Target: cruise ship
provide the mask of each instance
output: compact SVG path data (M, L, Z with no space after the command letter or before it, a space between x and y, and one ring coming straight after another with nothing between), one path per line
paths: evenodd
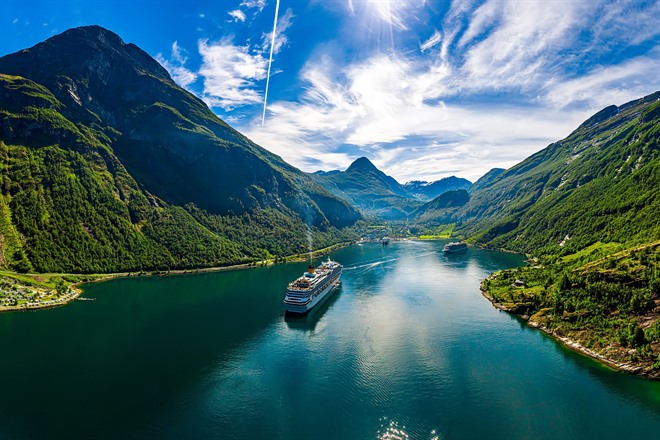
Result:
M461 241L462 242L455 242L449 243L443 247L443 252L446 253L455 253L468 250L467 249L467 244Z
M314 307L322 302L339 282L342 270L342 265L329 259L317 268L310 264L307 272L293 282L289 283L284 301L286 313L291 314L304 314L310 311Z

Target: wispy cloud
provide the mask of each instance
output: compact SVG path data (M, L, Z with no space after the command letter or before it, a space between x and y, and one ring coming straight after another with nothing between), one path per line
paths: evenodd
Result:
M372 15L380 19L394 28L401 31L408 30L408 25L406 24L405 15L406 11L409 6L408 2L395 1L397 2L389 1L370 0L370 1L365 2L366 7L370 8Z
M611 43L615 41L635 45L642 43L660 35L660 27L658 23L660 15L660 2L651 0L621 0L614 2L602 2L599 6L598 12L601 18L593 21L594 25L590 28L594 36L594 40L598 42L598 46L593 45L591 49L607 50L611 49Z
M563 81L558 81L549 88L545 98L549 103L559 109L578 104L584 105L593 109L598 109L614 103L622 103L640 97L658 87L658 81L660 81L660 48L656 48L649 56L641 56L617 65L605 67L601 66L594 69L585 75L571 80Z
M459 47L469 45L464 57L463 71L471 80L464 85L476 89L488 89L492 90L516 88L525 91L538 87L546 80L547 75L555 73L547 68L560 65L559 59L563 57L567 48L573 47L580 30L584 27L583 17L588 16L581 3L563 3L560 9L555 3L542 0L531 0L523 2L509 1L506 5L506 15L502 11L501 4L492 0L479 7L473 14L470 26L458 44ZM481 35L487 28L487 36Z
M232 36L226 36L217 41L202 40L198 41L198 49L202 59L202 64L198 73L204 80L204 85L202 97L209 106L222 108L226 111L239 107L263 102L263 85L256 82L265 79L267 75L268 61L267 57L270 51L271 42L273 42L273 53L277 55L288 43L287 30L292 26L294 15L290 8L278 19L274 40L272 36L272 32L262 33L261 43L251 43L249 39L243 45L235 44ZM256 9L259 13L265 6L265 1L260 0L244 1L239 6L248 9ZM246 21L246 14L240 9L227 12L237 23Z
M287 45L288 39L285 33L292 25L294 16L292 9L288 8L282 16L277 21L275 39L273 53L278 54L282 48ZM272 31L267 33L262 33L262 50L264 53L269 51L272 38Z
M255 87L255 81L264 79L266 75L267 61L260 53L251 53L248 46L235 46L231 37L226 37L213 43L203 39L198 42L198 49L202 59L202 65L198 73L204 78L203 98L209 106L220 107L227 110L243 105L258 103L262 101L262 97Z
M247 135L300 168L320 167L319 160L329 167L344 166L357 156L367 154L377 164L403 181L423 176L432 179L448 175L447 170L474 180L493 167L512 165L524 154L528 154L566 134L579 123L584 114L579 112L549 115L547 108L533 108L447 105L442 102L429 102L425 97L436 94L434 81L420 81L419 66L398 57L378 57L350 67L342 72L340 83L325 74L333 69L328 60L309 64L301 76L309 84L301 102L279 102L271 105L271 115L265 128L250 126L243 128ZM295 152L290 148L296 144Z
M442 38L442 33L436 29L433 34L429 39L424 42L420 44L420 50L423 52L432 48L436 46L441 42Z
M424 35L416 39L420 50L364 53L346 63L341 54L319 50L297 75L301 92L295 97L270 103L266 126L259 127L259 118L236 121L240 129L254 140L304 170L343 168L358 156L367 155L380 167L401 181L419 178L430 180L454 174L474 180L494 166L510 166L552 142L567 135L591 114L608 104L620 104L660 89L660 51L657 38L660 34L652 17L660 14L658 1L626 0L612 3L604 0L553 2L542 0L510 0L454 1L436 26L428 26ZM402 34L412 31L412 2L347 2L351 20L374 16ZM401 6L384 14L387 4ZM395 24L397 19L409 19L402 27ZM637 47L634 57L627 54L629 47Z
M186 51L178 45L176 40L172 45L170 59L168 60L160 53L156 55L157 61L167 70L174 81L182 87L187 88L196 81L198 77L197 73L185 67L188 57Z
M240 22L245 22L246 18L245 13L239 9L235 10L233 10L228 12L228 16L229 14L233 19L233 21Z
M240 6L245 7L249 9L256 8L259 12L262 11L265 6L266 2L266 0L245 0L240 3Z

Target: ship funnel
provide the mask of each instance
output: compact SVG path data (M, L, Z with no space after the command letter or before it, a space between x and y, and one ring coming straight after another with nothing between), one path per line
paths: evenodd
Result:
M308 267L308 273L313 274L314 274L314 267L311 263Z

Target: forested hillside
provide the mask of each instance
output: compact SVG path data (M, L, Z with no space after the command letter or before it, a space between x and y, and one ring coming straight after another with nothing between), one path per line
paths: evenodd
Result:
M459 231L476 243L488 246L538 254L569 254L580 250L597 241L636 244L651 242L660 238L660 112L660 92L618 107L609 107L588 120L564 140L554 143L515 166L503 172L479 189L472 192L470 200L456 217L462 224Z
M611 106L596 114L565 139L551 145L517 165L482 183L477 182L469 202L458 213L460 234L465 234L474 242L488 246L526 252L534 257L528 267L496 273L482 284L485 293L498 307L519 315L571 346L616 368L660 379L660 144L660 92L618 107Z
M591 355L619 368L660 379L660 272L660 241L625 249L621 245L597 243L577 253L566 256L558 260L542 259L541 264L500 272L483 282L482 287L496 304L503 309L521 315L532 324L560 338L567 338L579 344Z
M462 190L449 191L444 193L427 203L418 208L411 214L411 218L416 222L423 223L431 223L436 224L451 223L452 218L461 207L468 203L470 197L468 191Z
M228 264L306 251L311 243L315 248L353 237L351 231L339 231L355 223L361 216L356 210L321 187L308 176L252 142L220 120L199 99L177 86L157 62L133 44L125 44L116 34L96 26L72 29L28 49L0 58L0 148L2 172L0 207L0 266L22 271L90 272L197 267Z

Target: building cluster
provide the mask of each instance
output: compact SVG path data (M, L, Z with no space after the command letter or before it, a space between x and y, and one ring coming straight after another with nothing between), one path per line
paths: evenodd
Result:
M59 295L55 289L41 289L28 287L20 284L15 280L8 278L0 278L0 308L23 308L27 309L53 306L65 303L75 298L76 292L70 290L63 294Z

